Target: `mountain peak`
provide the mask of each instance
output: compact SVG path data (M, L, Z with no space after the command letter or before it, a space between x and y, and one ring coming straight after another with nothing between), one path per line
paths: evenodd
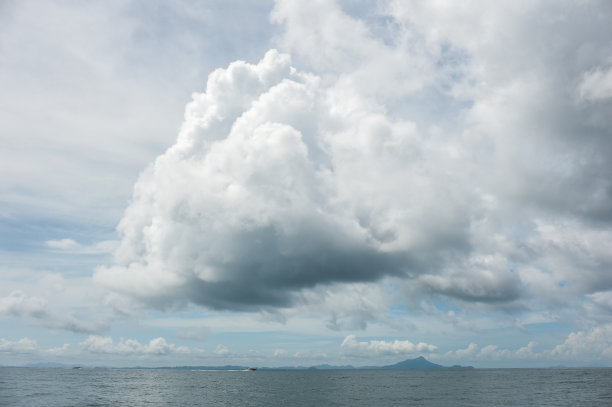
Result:
M465 367L459 366L447 367L437 364L431 362L426 359L422 356L420 356L414 359L408 359L393 365L383 366L382 369L421 369L425 370L442 369L455 369L472 368L471 366Z

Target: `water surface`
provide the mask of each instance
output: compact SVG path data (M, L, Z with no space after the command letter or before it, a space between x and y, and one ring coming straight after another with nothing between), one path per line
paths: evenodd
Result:
M387 370L273 371L259 370L255 372L227 371L153 370L105 369L62 369L0 368L0 406L7 406L186 406L458 406L612 406L612 369L489 369L429 371L425 370Z

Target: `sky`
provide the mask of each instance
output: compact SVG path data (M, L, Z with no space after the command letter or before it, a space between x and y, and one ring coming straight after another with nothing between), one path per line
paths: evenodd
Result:
M248 366L383 365L421 356L436 363L496 367L612 366L612 137L612 5L608 0L470 1L309 1L74 1L0 0L0 366L46 362L109 366L244 365Z

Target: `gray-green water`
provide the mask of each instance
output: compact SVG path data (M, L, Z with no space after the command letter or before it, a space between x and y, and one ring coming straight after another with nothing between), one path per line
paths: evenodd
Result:
M430 371L345 370L325 371L258 371L254 372L173 370L67 369L0 368L0 406L269 406L596 406L612 406L612 369L486 369Z

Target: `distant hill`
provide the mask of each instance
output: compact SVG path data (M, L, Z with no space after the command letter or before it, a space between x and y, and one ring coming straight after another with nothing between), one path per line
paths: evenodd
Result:
M417 358L405 360L401 362L391 365L380 367L383 369L425 369L429 370L436 369L444 369L444 366L430 362L421 356Z
M391 365L380 367L380 369L395 370L425 370L448 369L473 369L473 366L462 366L456 365L451 367L447 367L437 364L431 362L427 360L422 356L414 359L410 359Z
M420 370L453 369L473 369L473 366L464 366L456 365L449 367L433 363L421 356L417 358L405 360L392 365L380 366L368 366L354 367L350 365L341 366L325 365L312 366L310 369L324 369L328 370L335 369L364 369L399 370Z

